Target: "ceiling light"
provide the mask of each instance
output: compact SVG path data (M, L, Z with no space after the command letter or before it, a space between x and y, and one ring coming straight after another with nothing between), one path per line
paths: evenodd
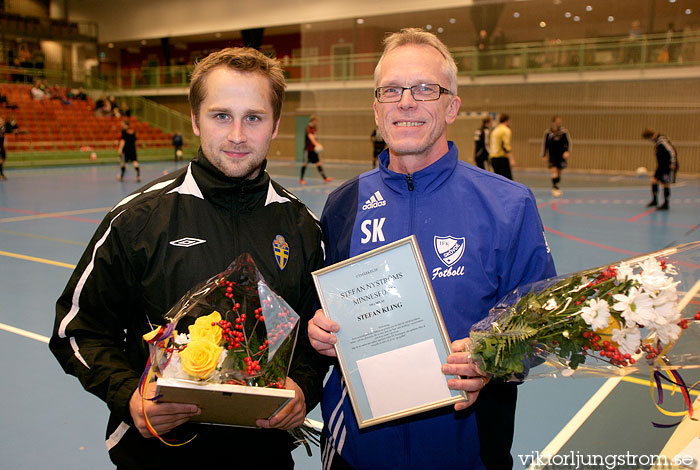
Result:
M456 19L454 18L450 18L449 21L450 24L454 24L456 23Z
M444 29L442 27L438 27L437 32L440 33L444 32Z
M669 3L674 3L677 1L675 0L669 0Z
M114 48L114 44L110 42L107 46L108 46L109 49Z
M545 28L547 25L545 21L540 21L539 24L540 28Z
M573 19L573 21L578 22L580 21L580 17L578 16L574 16Z
M514 18L518 18L520 17L520 13L518 12L514 12L513 15Z
M611 15L612 16L608 16L607 20L608 22L612 22L614 21L614 17Z
M688 9L685 10L685 13L686 15L690 15L692 12L692 10L688 8Z
M432 30L432 26L431 24L427 24L425 28L425 29L429 31Z
M567 13L566 11L564 15L565 17L566 18L571 18L572 15L571 12L567 11Z
M356 23L362 25L360 24L364 24L365 20L362 18L358 18L356 21Z
M587 12L591 12L593 9L591 5L587 5L585 8Z

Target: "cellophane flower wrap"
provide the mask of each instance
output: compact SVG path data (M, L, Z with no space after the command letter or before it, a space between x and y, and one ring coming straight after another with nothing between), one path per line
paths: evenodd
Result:
M672 378L668 381L687 389L679 374L679 369L700 368L700 317L698 297L700 286L700 242L693 242L638 256L612 264L522 286L503 298L492 308L487 317L473 326L470 333L472 357L482 370L503 381L522 381L540 377L595 375L609 377L653 373L658 383L664 373Z
M251 257L247 254L241 256L224 271L190 290L164 317L173 329L166 345L161 337L151 366L157 377L200 382L282 388L288 372L298 331L296 327L299 317L289 305L269 287L257 269Z
M164 317L168 323L143 337L151 345L151 355L142 379L141 390L147 383L161 377L189 382L283 388L291 363L298 331L299 316L284 300L272 290L258 270L250 254L242 254L226 270L197 285L185 294ZM305 426L291 433L300 440L311 437L314 442L313 429Z

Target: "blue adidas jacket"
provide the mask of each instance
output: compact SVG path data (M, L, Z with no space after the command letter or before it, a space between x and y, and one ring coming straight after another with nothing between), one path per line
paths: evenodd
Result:
M491 307L502 297L517 286L556 275L533 194L527 187L458 160L458 149L450 141L448 153L432 165L411 175L399 174L388 169L389 155L386 150L379 156L380 166L344 183L329 196L321 220L326 243L326 264L330 265L410 235L416 236L433 288L451 340L467 337L472 324L485 317ZM324 389L322 408L326 434L335 450L354 467L360 469L482 469L475 405L458 414L448 407L359 430L339 370L335 367ZM504 427L490 421L487 426L506 436L492 436L496 439L505 438L509 450L512 437L515 394L511 403L495 411L484 416L502 419L506 408ZM486 388L476 402L482 401Z

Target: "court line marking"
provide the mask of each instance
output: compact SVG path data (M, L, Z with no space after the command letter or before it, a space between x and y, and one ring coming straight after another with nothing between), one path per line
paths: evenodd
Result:
M47 344L49 344L50 338L42 335L18 328L2 323L0 323L0 330L2 330L22 336L31 339ZM319 431L323 429L323 422L307 418L306 417L306 422L313 427Z
M633 256L639 255L640 253L618 248L611 246L602 244L588 240L564 233L547 226L544 226L544 229L549 232L574 241L607 250L621 253Z
M12 333L32 339L43 343L48 344L51 338L18 328L2 323L0 323L0 330L4 330L10 333ZM319 431L323 429L323 422L307 418L306 417L306 423L310 425Z
M651 208L629 219L629 222L634 222L641 218L642 218L652 213L656 212L656 208Z
M64 239L34 234L14 231L10 230L0 229L0 233L2 233L24 237L44 240L57 242L76 245L85 247L88 243L77 241Z
M686 224L676 224L659 221L650 221L652 220L639 221L639 219L656 211L655 207L630 218L624 218L608 216L603 216L576 212L563 209L558 205L575 204L577 202L568 201L560 201L551 204L551 210L560 213L577 217L599 220L603 220L615 222L624 222L635 223L635 222L648 225L653 225L669 227L688 228L692 228L693 226Z
M103 208L96 208L50 213L40 213L32 211L28 211L5 208L0 208L2 210L13 212L28 213L32 215L4 218L0 219L1 223L32 220L36 220L50 218L63 218L67 219L93 223L98 223L102 220L73 217L74 215L108 211L113 207L105 207Z
M45 264L73 269L75 269L76 265L69 264L51 260L35 257L19 254L2 251L0 251L0 256L5 256L13 258L25 260Z
M540 453L543 457L556 455L559 451L573 435L598 407L619 383L622 379L622 377L608 379L584 405L544 449ZM532 463L527 470L542 470L546 465L539 465Z
M566 425L542 451L540 454L546 458L557 454L564 445L607 397L612 391L625 377L615 377L607 380L601 387L586 403ZM682 311L700 290L700 281L697 281L685 294L678 304L677 310ZM542 470L546 465L538 465L534 463L529 466L527 470ZM634 380L629 382L636 383ZM645 385L649 384L642 381Z
M9 332L48 344L50 338L42 335L25 330L18 328L2 323L0 323L0 330L4 330Z
M561 449L615 388L622 380L634 384L648 386L650 382L632 377L609 378L581 408L564 427L540 453L544 457L556 455ZM527 470L541 470L544 466L539 465L532 463ZM662 386L665 390L672 391L673 387L664 383ZM700 392L691 390L691 394L697 396ZM676 392L680 392L680 389L676 388Z

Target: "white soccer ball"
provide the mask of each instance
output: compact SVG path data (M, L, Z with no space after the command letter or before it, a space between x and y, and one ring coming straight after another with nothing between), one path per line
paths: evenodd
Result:
M636 174L640 176L646 175L648 174L648 170L646 167L642 166L641 166L636 169Z
M176 155L178 158L183 156L183 151L181 150L176 150Z

